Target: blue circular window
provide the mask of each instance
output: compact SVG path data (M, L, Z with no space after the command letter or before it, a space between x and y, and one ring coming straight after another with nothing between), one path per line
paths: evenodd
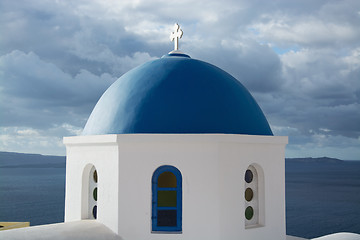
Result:
M253 179L253 175L252 171L248 169L249 170L246 170L245 176L245 180L247 183L251 183Z
M97 219L97 206L95 205L92 210L93 217L96 219Z

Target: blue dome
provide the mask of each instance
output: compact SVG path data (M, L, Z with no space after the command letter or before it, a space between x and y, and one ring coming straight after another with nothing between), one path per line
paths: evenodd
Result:
M152 133L167 134L208 134L212 133L262 135L273 135L268 123L262 111L254 99L244 86L228 73L208 63L193 59L184 54L170 54L159 59L148 62L126 73L110 86L100 99L91 114L83 131L83 135Z

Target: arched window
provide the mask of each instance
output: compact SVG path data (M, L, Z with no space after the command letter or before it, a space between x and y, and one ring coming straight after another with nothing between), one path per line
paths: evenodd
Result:
M182 177L180 171L176 168L172 166L165 165L157 168L153 175L152 180L152 232L162 231L181 232L182 230Z
M244 176L245 184L244 201L245 199L245 227L251 227L259 225L259 180L258 173L254 166L250 165L246 171Z
M94 166L93 166L90 171L89 178L89 187L88 198L89 196L88 205L88 213L89 219L96 219L97 217L97 202L98 194L97 196L98 190L97 186L98 184L98 178L97 171Z

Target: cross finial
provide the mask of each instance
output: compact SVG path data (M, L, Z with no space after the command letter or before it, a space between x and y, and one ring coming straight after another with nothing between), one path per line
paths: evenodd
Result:
M175 51L178 50L178 42L181 37L182 37L183 33L183 32L180 28L180 26L176 23L174 26L174 33L173 31L170 35L170 40L173 41L174 41L174 49Z

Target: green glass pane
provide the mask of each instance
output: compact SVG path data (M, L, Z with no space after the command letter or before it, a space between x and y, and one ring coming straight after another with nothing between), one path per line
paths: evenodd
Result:
M245 198L247 201L251 201L253 198L253 192L251 188L247 188L245 191Z
M251 220L253 218L254 212L253 208L250 206L248 206L245 211L245 216L247 220Z
M93 197L96 202L97 200L97 186L93 191Z
M177 186L176 180L176 176L171 172L164 172L160 174L158 178L158 187L165 188L176 188Z
M176 191L158 191L158 206L161 207L176 207L177 205L177 196Z

